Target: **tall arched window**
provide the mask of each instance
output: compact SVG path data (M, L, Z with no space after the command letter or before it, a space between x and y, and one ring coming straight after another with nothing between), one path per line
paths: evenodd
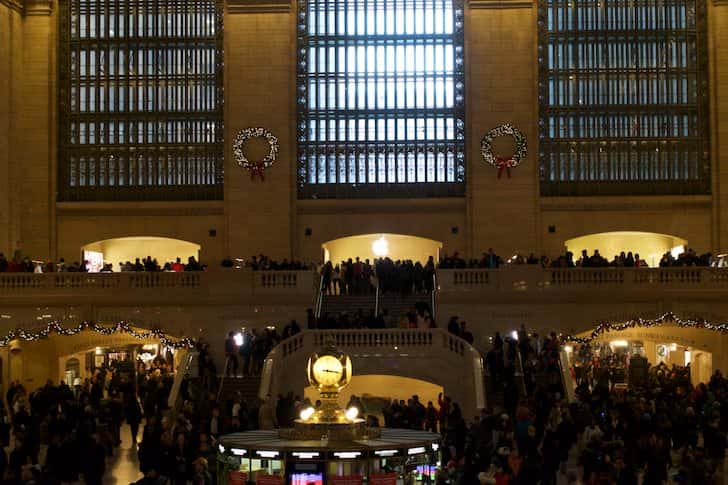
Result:
M695 194L710 192L710 161L705 0L540 0L539 21L541 191L543 195L592 195Z
M299 198L461 196L464 192L465 165L464 130L463 0L302 0L298 5L298 171Z
M67 0L60 2L60 57L59 199L64 200L135 200L222 199L223 167L222 34L222 0Z

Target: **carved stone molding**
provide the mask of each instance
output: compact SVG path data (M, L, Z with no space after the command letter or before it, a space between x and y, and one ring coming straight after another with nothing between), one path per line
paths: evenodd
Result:
M0 0L0 5L3 5L9 8L18 12L22 13L24 8L22 0Z
M471 9L505 9L528 8L534 7L534 0L468 0L468 7ZM719 0L722 1L728 1L728 0Z
M291 12L291 0L226 0L227 9L227 13L232 14L257 13L266 13Z
M25 0L24 14L27 16L46 16L52 14L53 4L53 0Z

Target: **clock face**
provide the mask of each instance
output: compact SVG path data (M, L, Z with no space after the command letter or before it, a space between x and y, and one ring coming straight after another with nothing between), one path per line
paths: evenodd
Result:
M344 369L341 362L336 357L329 355L324 355L317 359L313 364L313 375L318 383L324 386L337 386L343 377Z

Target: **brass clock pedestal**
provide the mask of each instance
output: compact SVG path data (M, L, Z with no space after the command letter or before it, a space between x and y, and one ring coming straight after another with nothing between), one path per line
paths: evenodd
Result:
M411 483L421 485L432 483L436 470L440 466L439 435L425 431L381 428L368 428L356 409L342 410L338 403L339 392L351 380L352 370L350 357L330 345L321 352L310 356L307 367L309 383L320 392L319 405L301 410L301 416L290 429L250 431L223 436L218 445L218 485L231 485L232 477L256 480L261 476L275 474L280 477L280 483L300 483L331 484L334 477L345 475L361 475L365 483L372 483L377 475L391 471L401 480L420 474L420 479Z

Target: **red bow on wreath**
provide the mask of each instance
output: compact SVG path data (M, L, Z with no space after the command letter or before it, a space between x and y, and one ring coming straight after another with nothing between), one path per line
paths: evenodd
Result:
M496 157L496 166L498 170L497 174L497 178L500 179L504 171L506 172L507 178L511 179L510 163L511 165L512 160L508 158L504 158Z
M250 173L251 177L251 181L255 180L256 176L259 176L261 181L264 181L264 173L265 167L264 163L261 162L257 163L252 163L249 168Z

